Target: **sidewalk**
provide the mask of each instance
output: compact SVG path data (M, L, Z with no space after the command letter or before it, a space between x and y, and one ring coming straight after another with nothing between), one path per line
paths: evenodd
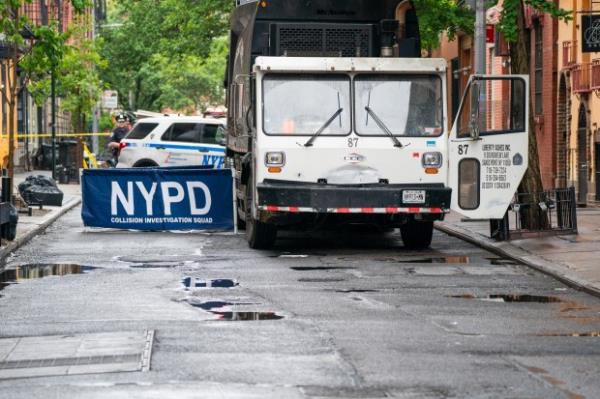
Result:
M4 261L11 253L28 242L34 237L42 232L62 215L81 203L81 193L80 186L76 184L70 184L68 185L59 185L58 188L64 192L63 205L59 207L44 206L42 210L37 207L33 207L33 215L23 214L19 214L19 222L17 226L17 237L14 241L10 242L3 240L0 249L0 270L2 270ZM43 175L50 176L52 172L46 171L35 171L23 173L15 174L14 181L14 187L15 193L18 193L18 185L30 175Z
M436 222L436 229L465 240L497 254L515 260L556 278L569 286L600 296L600 208L578 208L577 213L579 235L570 235L539 238L532 238L501 242L489 238L489 221L473 221L463 220L459 214L453 213L449 214L444 222Z

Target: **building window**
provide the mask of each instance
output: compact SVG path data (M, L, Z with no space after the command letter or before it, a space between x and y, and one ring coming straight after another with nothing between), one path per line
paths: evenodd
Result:
M536 115L543 115L543 98L542 94L543 88L543 28L539 20L536 20L534 24L535 43L534 58L534 84L535 96L534 100L535 112Z

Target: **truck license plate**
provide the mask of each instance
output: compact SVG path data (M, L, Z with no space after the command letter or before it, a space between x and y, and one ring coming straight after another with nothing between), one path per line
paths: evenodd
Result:
M425 191L423 190L405 190L407 191L403 191L403 203L423 204L425 203L426 195Z

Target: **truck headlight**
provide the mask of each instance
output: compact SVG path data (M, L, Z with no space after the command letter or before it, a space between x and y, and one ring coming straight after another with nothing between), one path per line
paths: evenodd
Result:
M429 153L424 153L422 157L422 166L425 168L441 168L443 163L443 155L439 152L427 152Z
M269 167L273 166L277 166L281 167L285 165L285 153L283 152L268 152L265 156L265 165Z

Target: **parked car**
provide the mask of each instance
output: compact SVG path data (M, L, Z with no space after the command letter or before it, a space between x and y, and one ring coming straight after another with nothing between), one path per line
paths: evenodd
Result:
M171 166L192 166L199 165L208 166L212 165L216 168L222 168L224 164L226 135L225 128L225 121L220 119L197 117L166 117L145 118L137 122L132 129L121 142L121 150L117 168Z

